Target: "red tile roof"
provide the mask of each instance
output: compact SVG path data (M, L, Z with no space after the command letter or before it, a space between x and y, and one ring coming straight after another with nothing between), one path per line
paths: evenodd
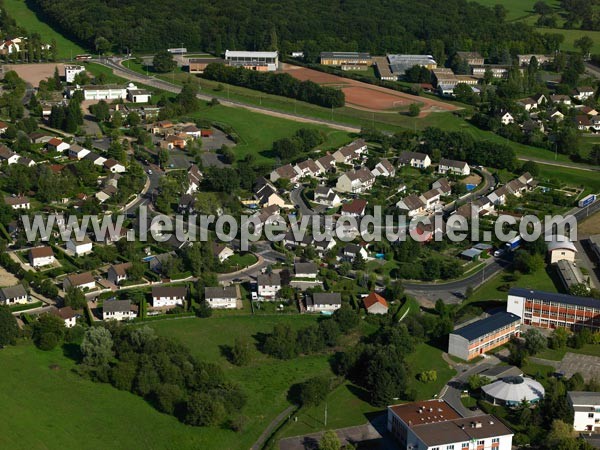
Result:
M374 292L372 292L363 300L365 308L368 309L372 306L377 303L379 303L387 308L388 306L386 299Z

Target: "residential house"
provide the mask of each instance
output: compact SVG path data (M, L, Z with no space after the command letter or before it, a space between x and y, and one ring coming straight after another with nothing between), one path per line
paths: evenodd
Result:
M401 167L408 166L421 169L425 169L431 165L431 161L430 157L426 154L417 152L408 151L404 151L400 153L398 159L398 163Z
M431 210L436 208L440 202L441 192L437 189L431 189L422 194L419 198L424 204L426 209Z
M311 279L316 279L318 275L318 267L315 263L309 262L303 263L294 263L294 275L296 278Z
M600 431L600 393L591 391L569 391L567 394L567 400L574 412L573 423L573 429L578 432L597 433Z
M566 106L572 105L572 101L570 97L568 95L560 94L552 94L554 95L550 95L550 99L553 104L559 104L568 105Z
M498 117L500 121L503 125L508 125L514 123L515 121L514 117L510 112L506 111L501 111L498 116Z
M594 96L595 92L594 88L589 86L585 86L583 87L579 87L575 89L575 93L573 97L580 101L584 101Z
M469 361L482 355L500 346L505 344L515 337L519 337L521 329L521 318L513 313L505 312L499 312L488 317L471 323L455 330L449 334L448 353L465 361Z
M163 254L153 255L147 259L149 269L157 273L161 273L163 266L173 255L172 253L161 253Z
M281 276L277 273L272 273L268 274L262 274L258 275L257 280L257 291L259 299L275 299L281 289Z
M308 233L304 233L301 239L296 239L292 231L288 231L284 237L283 241L283 245L289 248L293 249L298 247L303 248L313 244L313 238Z
M388 304L385 298L375 292L371 292L368 296L363 299L363 303L367 313L372 314L387 314L388 310Z
M272 171L270 175L270 181L275 182L280 179L287 179L291 182L294 183L300 179L301 175L291 164L287 164Z
M452 192L452 188L449 182L446 178L441 178L432 183L432 189L436 189L442 195L448 195Z
M408 217L413 217L420 214L424 213L426 205L424 201L418 196L413 193L397 202L396 205L401 211L405 211Z
M117 188L114 186L109 185L109 186L100 191L95 194L96 199L102 204L114 196L117 192Z
M583 131L589 131L592 127L592 123L589 116L585 115L578 115L573 118L573 120L578 130Z
M322 168L312 159L308 159L295 165L294 168L295 171L300 174L300 177L317 177L324 172Z
M132 267L132 263L128 262L109 266L107 273L107 279L111 282L117 285L122 281L127 280L128 274L128 270Z
M15 210L23 209L30 210L31 206L29 198L22 196L8 196L4 198L5 204L9 206Z
M29 262L31 266L35 268L50 265L55 263L55 257L52 248L48 246L42 246L38 247L30 248L28 255Z
M400 449L437 450L481 450L485 449L498 450L511 450L513 433L502 421L491 415L477 415L464 418L446 402L440 399L435 399L398 405L388 406L387 429L398 443Z
M234 255L234 251L228 246L224 244L216 242L212 244L212 251L214 256L218 259L220 263L222 263L232 256Z
M464 176L468 176L470 173L470 168L467 162L442 158L439 163L438 168L438 172L442 174L450 173L455 175Z
M339 293L314 293L306 298L306 308L308 312L315 312L332 313L341 307L342 303L341 294Z
M516 101L516 104L523 107L526 111L530 111L538 108L538 103L532 98L527 98Z
M562 112L557 109L555 109L550 111L548 117L552 120L559 122L563 120L565 116L564 115Z
M319 241L313 240L311 243L315 249L316 252L319 257L322 258L324 257L326 253L333 249L335 247L336 243L334 239L324 239Z
M72 144L68 150L68 155L69 157L74 159L81 160L87 155L91 152L87 149L77 144Z
M130 300L117 300L113 299L104 301L102 307L102 316L103 320L113 320L118 321L129 320L134 319L137 315L137 309L134 304L133 306Z
M367 201L363 199L355 199L350 202L344 203L341 209L341 215L343 216L362 217L365 213L367 205Z
M69 149L71 145L57 138L51 138L46 144L47 150L50 151L61 152L61 153Z
M338 258L339 260L344 261L353 262L359 254L364 260L368 259L368 254L366 250L363 246L351 243L349 243L341 249Z
M340 148L335 152L333 153L333 157L337 163L350 164L354 161L362 156L367 150L367 146L366 142L362 139L358 139L347 145Z
M287 206L286 202L279 194L277 190L274 185L264 178L260 177L255 183L253 188L255 197L261 207L266 207L274 205L278 207L283 208Z
M99 166L103 166L104 162L108 159L93 152L88 152L82 159L92 162L95 165Z
M81 289L81 290L88 289L94 289L96 284L95 285L95 280L91 272L85 272L80 274L72 274L63 279L63 290L67 291L66 290L71 287Z
M123 173L126 171L126 167L115 159L110 158L103 162L104 167L112 173Z
M174 286L154 286L151 293L152 301L152 307L157 308L183 306L187 295L187 288L183 286L176 287Z
M7 147L4 145L0 145L0 162L6 163L7 165L11 165L17 163L19 158L19 155L15 153Z
M374 168L372 172L375 177L381 176L386 177L395 177L395 168L388 159L381 159Z
M199 187L203 177L202 173L196 164L192 164L188 170L187 179L187 183L188 181L187 187L186 194L192 194L197 191Z
M29 167L36 165L36 162L30 158L21 156L18 160L17 163L24 166Z
M25 304L29 302L29 295L26 290L22 284L18 284L13 286L0 288L0 304L8 306L20 304Z
M314 202L320 204L330 207L338 207L341 203L341 199L337 193L330 187L322 185L320 185L315 188L314 195Z
M205 300L211 308L220 309L234 309L238 308L238 288L233 285L226 287L205 287Z
M370 170L365 167L363 167L357 170L352 170L341 175L338 179L336 185L336 189L341 192L356 193L363 193L371 189L375 181L375 178Z
M76 256L81 256L92 252L93 248L93 244L89 237L86 235L80 239L76 238L71 238L66 244L66 249L72 253Z
M51 315L52 314L58 317L63 321L66 328L73 328L76 324L77 319L80 315L69 306L66 306L61 308L56 308L51 311Z
M323 172L327 172L332 171L334 170L336 165L336 161L334 157L330 154L329 153L316 160L316 164L321 168Z

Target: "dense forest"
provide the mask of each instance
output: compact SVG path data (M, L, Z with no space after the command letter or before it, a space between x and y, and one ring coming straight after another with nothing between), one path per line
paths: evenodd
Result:
M534 32L532 28L520 23L505 22L506 9L500 5L491 8L463 0L425 0L418 2L410 0L373 0L366 4L361 0L291 0L284 2L277 0L249 0L241 2L234 0L165 0L158 2L139 0L118 1L112 0L27 0L30 5L66 34L93 48L104 50L107 46L115 51L124 51L126 47L135 51L156 50L183 45L194 50L202 49L219 53L227 49L245 49L252 50L279 49L283 54L295 50L303 50L309 59L315 59L321 50L359 50L379 54L390 52L420 53L429 51L441 63L457 49L482 51L485 55L506 49L512 52L544 52L552 47L548 37Z

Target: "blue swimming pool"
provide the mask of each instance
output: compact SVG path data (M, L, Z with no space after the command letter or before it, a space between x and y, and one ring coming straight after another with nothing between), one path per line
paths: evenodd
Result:
M466 184L466 187L467 191L471 191L476 188L476 185L474 184Z

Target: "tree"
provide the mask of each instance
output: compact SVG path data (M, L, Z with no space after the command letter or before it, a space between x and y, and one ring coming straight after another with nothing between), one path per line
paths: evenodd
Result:
M98 122L102 122L108 120L110 116L109 106L105 100L100 100L97 104L89 106L91 111Z
M318 450L341 450L341 445L339 439L334 431L328 429L323 435L320 441L319 440L319 445Z
M99 36L94 40L94 44L96 51L100 54L104 54L110 51L112 46L111 45L109 41L105 38L101 36Z
M301 406L308 406L306 407L316 406L323 402L323 401L329 392L330 388L330 379L324 375L320 377L314 377L307 380L297 386L297 398L294 400Z
M538 330L533 328L529 328L526 332L522 334L522 337L525 341L524 347L530 355L534 355L538 353L547 347L547 340L545 336Z
M566 347L568 340L569 336L569 332L565 328L559 327L554 330L551 335L549 339L549 344L550 348L555 349L561 349Z
M33 332L32 336L35 343L40 349L47 351L53 349L63 338L66 330L64 322L60 317L50 314L41 315L33 327Z
M212 309L210 305L206 300L202 300L199 304L195 309L195 313L197 317L203 318L207 318L211 316L212 314Z
M582 56L586 59L588 58L591 50L594 44L594 42L589 36L585 35L580 38L576 40L575 39L574 45L581 50Z
M165 73L173 71L177 66L172 54L166 50L163 50L156 53L153 59L153 67L155 71L161 73Z
M409 105L408 114L411 117L418 117L421 111L421 106L417 103L412 103Z
M18 325L16 319L12 314L8 306L2 305L0 308L0 346L4 346L10 344L14 344L15 340L18 335Z
M133 111L128 114L127 118L127 122L130 127L135 127L141 124L141 119L138 113L134 111Z
M76 287L69 286L66 291L64 300L65 306L69 306L74 309L82 309L86 307L87 301L84 292L80 289Z
M475 391L486 385L490 383L491 381L488 377L482 376L478 374L473 374L475 375L470 376L468 380L469 389L472 391Z
M521 169L523 173L528 172L535 178L539 176L540 169L538 163L529 160L524 163L523 164Z
M533 7L533 11L538 14L544 16L552 13L552 8L545 2L541 0L540 0L535 3Z
M160 167L164 169L170 158L170 154L169 154L168 150L161 149L158 153L158 162Z
M186 409L185 422L191 425L200 426L216 426L224 418L225 410L223 403L206 393L195 392L190 395L186 405Z
M246 340L240 337L236 337L234 344L231 350L231 357L232 363L238 366L245 366L250 362L252 353L251 347L250 343Z
M86 331L80 348L82 356L83 363L91 367L98 367L106 365L111 361L114 355L112 334L108 329L101 327L92 327Z
M360 320L358 315L350 306L346 305L342 305L342 307L335 311L333 315L333 318L337 323L341 332L344 333L350 331L358 326Z

